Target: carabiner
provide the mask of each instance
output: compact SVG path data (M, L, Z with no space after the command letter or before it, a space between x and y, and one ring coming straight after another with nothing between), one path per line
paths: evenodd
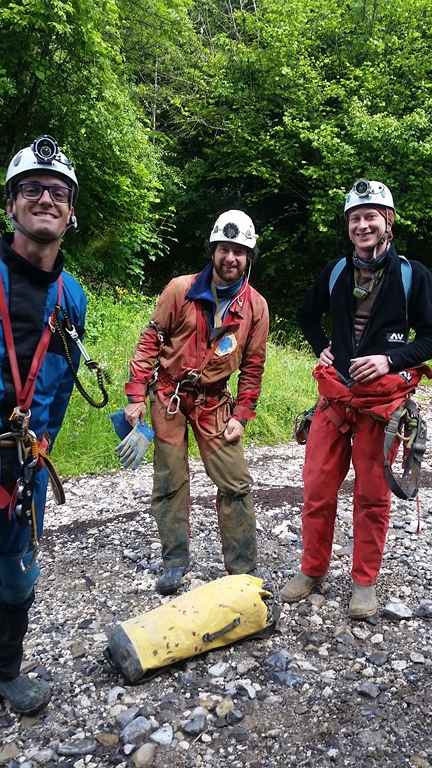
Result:
M179 412L180 406L180 397L178 393L180 386L180 381L176 387L175 392L171 396L167 408L167 415L175 415Z
M76 331L75 327L72 323L70 329L65 325L65 329L78 348L86 364L87 362L93 362L91 358L80 339L77 331Z

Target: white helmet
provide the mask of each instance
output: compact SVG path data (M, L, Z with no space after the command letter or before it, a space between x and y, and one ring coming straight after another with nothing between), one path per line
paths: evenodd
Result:
M257 237L252 219L246 214L239 210L230 210L221 214L216 221L210 235L209 243L226 242L233 242L253 250L256 245Z
M350 191L346 196L344 210L345 215L350 210L358 206L365 205L373 206L377 205L389 208L395 211L392 194L387 186L381 182L377 181L369 181L363 178L356 181Z
M68 186L72 185L74 202L78 193L78 181L72 164L59 148L58 144L55 139L45 134L34 140L32 144L18 151L12 159L8 168L5 181L6 187L6 196L10 196L12 188L11 182L16 181L22 177L38 172L60 176L68 182Z

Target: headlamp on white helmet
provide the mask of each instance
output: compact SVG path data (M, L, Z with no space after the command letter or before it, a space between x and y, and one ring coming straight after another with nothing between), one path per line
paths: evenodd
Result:
M72 190L71 204L75 202L78 192L78 182L73 165L60 149L56 140L51 136L44 134L34 140L32 144L17 152L10 162L6 175L5 186L7 198L13 195L15 185L20 179L35 173L42 173L57 176L63 179Z
M372 181L362 178L354 182L352 189L346 196L345 200L344 213L346 214L352 209L359 206L381 206L395 210L392 194L387 186L381 182L377 181Z
M255 249L257 237L252 219L242 211L238 210L230 210L221 214L216 221L210 235L209 243L228 242L236 243L248 248L252 251Z

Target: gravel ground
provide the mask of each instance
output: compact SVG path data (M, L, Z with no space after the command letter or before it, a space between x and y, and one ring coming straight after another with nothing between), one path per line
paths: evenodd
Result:
M151 468L66 481L67 504L61 508L49 503L41 559L43 570L26 646L25 670L52 682L53 699L45 712L34 718L18 718L0 705L0 764L10 768L122 766L224 767L329 766L432 766L432 634L432 478L430 449L424 465L421 499L422 530L417 534L417 505L394 500L392 522L378 589L381 611L372 621L352 623L347 618L350 584L352 475L342 488L331 570L321 592L295 606L283 606L278 629L265 639L247 641L196 658L154 676L142 685L130 687L105 662L106 629L115 623L157 606L162 600L153 589L161 558L156 528L150 514ZM255 486L260 562L270 568L278 586L297 570L300 554L300 528L302 447L290 444L269 448L252 448L247 451ZM185 590L224 574L214 506L214 491L198 460L191 462L192 494L192 568L185 580ZM432 418L423 390L424 411Z

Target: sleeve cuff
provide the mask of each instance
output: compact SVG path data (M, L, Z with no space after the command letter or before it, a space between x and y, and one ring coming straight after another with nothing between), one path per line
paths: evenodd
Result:
M127 382L125 385L125 394L127 395L129 402L140 402L146 400L147 390L147 386L141 383L137 382Z
M236 419L241 422L244 427L246 422L255 418L255 412L250 408L244 405L238 405L236 404L233 410L232 416Z

